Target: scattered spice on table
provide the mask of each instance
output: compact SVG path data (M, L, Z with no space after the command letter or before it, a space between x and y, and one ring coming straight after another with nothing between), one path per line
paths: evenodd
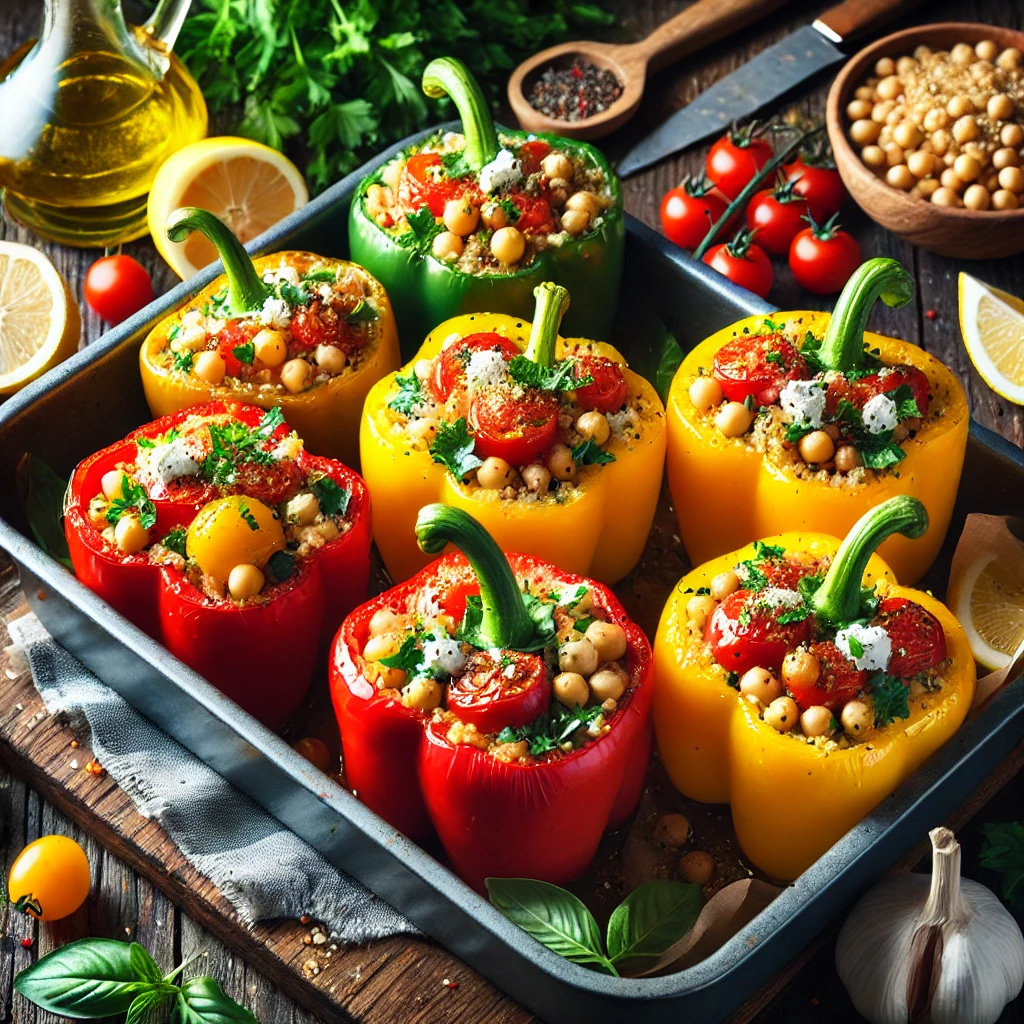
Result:
M571 65L566 67L549 66L541 75L534 85L528 100L533 108L551 118L568 121L584 120L604 111L621 96L623 88L613 72L581 57L577 57Z

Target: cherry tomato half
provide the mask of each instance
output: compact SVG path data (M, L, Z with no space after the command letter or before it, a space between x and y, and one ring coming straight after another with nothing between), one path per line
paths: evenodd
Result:
M681 185L666 192L660 207L660 214L663 231L667 238L680 247L692 250L698 246L712 225L718 221L727 208L727 200L715 189L705 176L698 180L688 179Z
M749 228L756 230L757 243L768 252L777 255L788 253L792 240L805 226L804 217L808 211L807 203L788 186L758 191L751 199L746 210L746 222Z
M839 292L862 261L861 247L851 235L837 226L834 217L820 227L809 226L794 237L789 252L789 264L798 283L813 293L823 295Z
M519 218L514 222L517 229L523 232L530 231L537 231L546 227L549 232L553 226L550 200L544 195L536 195L516 194L510 198L520 212Z
M881 600L874 622L884 627L892 642L892 651L887 672L901 679L908 679L919 673L938 666L946 658L946 644L945 635L940 622L923 607L905 598L894 597Z
M469 407L468 424L475 436L475 451L483 458L494 456L503 459L513 466L523 466L533 461L556 442L558 430L558 398L554 393L537 390L528 391L522 398L515 398L507 387L484 387L473 395Z
M728 671L742 674L751 668L762 667L777 674L787 652L806 640L810 634L811 623L809 618L798 622L780 624L776 621L786 608L765 608L757 606L757 594L744 590L737 590L720 602L708 622L706 636L717 662Z
M584 410L594 410L604 413L614 412L621 408L628 398L628 385L620 367L614 360L603 356L584 355L576 358L575 379L581 379L589 376L593 378L593 382L576 390L577 405Z
M750 181L773 157L773 150L767 142L748 131L731 132L718 139L712 146L706 160L706 175L729 199L734 199Z
M456 195L457 188L456 183L444 177L434 178L430 172L431 168L439 167L442 163L440 155L436 153L419 153L409 158L402 170L398 188L399 198L403 205L416 211L426 204L435 217L443 216L445 204Z
M27 846L14 861L8 879L8 896L18 909L40 920L53 921L66 917L78 910L88 896L91 884L88 859L81 846L72 839L61 835L50 835L39 838Z
M713 375L719 383L726 398L731 401L743 402L750 395L760 404L772 404L778 400L778 390L788 380L804 379L807 374L806 362L794 345L782 335L773 334L762 336L747 336L739 337L721 347L715 356L713 364ZM773 390L775 394L765 394Z
M447 689L447 704L450 711L466 724L474 724L481 733L496 733L507 727L524 726L548 710L550 702L550 687L544 662L540 656L516 651L502 651L500 659L495 659L489 651L476 651L470 656L463 674L449 683Z
M741 232L733 241L716 245L709 249L702 258L704 262L734 283L762 297L767 297L774 280L774 274L770 259L760 247L752 242L750 232Z
M838 212L846 198L847 194L838 171L832 166L805 163L801 157L794 162L783 166L787 180L794 181L793 187L795 192L806 199L811 214L817 223L823 223Z
M868 672L857 669L832 641L810 643L809 652L817 658L820 666L819 679L811 686L801 686L790 683L787 688L802 711L817 704L831 710L841 706L851 700L867 685Z
M516 155L520 163L522 174L527 177L540 170L541 160L551 152L551 144L541 139L526 141L517 151Z
M130 256L121 254L103 257L92 264L87 272L84 284L84 296L90 308L111 325L117 325L141 309L153 300L154 292L150 275L143 266Z
M467 365L474 352L492 350L501 352L507 362L521 353L515 343L503 336L493 332L484 332L465 336L444 348L435 361L429 384L430 389L436 401L444 404L454 391L465 386Z

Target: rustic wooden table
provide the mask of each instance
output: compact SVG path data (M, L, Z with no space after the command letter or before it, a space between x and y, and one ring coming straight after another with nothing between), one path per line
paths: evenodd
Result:
M149 946L162 964L175 962L200 947L210 951L209 971L221 978L228 993L249 1006L264 1024L315 1024L316 1017L298 1007L177 908L149 882L91 840L25 784L0 768L0 865L7 865L24 844L45 833L64 832L82 840L97 871L99 891L81 925L83 934L133 937ZM899 311L881 310L873 323L880 331L918 343L958 371L966 384L975 418L1017 443L1024 443L1022 409L1009 405L989 390L971 366L960 340L957 319L956 275L962 264L915 250L872 223L851 205L844 214L847 227L859 238L866 256L889 254L912 270L918 285L916 300ZM649 83L644 107L635 122L607 141L608 153L615 158L675 108L692 100L704 87L792 29L810 21L828 5L805 0L791 0L779 13L726 41L659 74ZM834 973L831 943L826 943L797 977L757 1019L767 1023L859 1020ZM659 202L664 191L703 166L704 148L698 147L624 182L627 210L657 227ZM938 0L894 22L894 29L916 21L971 20L1024 28L1024 7L1019 0ZM0 1022L47 1024L57 1019L27 1004L10 989L15 966L26 961L11 939L0 939ZM49 255L81 301L83 274L99 252L74 250L42 242L0 213L0 236L41 246ZM981 821L1020 817L1024 785L1018 775L964 831L967 872L975 868ZM684 6L679 0L620 0L623 39L638 38ZM41 4L0 0L0 55L36 32ZM1024 280L1024 258L970 264L967 269L988 282L1020 294ZM822 307L828 303L804 293L781 264L771 298L782 309ZM176 281L147 238L124 248L149 268L158 294ZM813 118L822 117L828 80L819 79L792 100L799 110ZM383 1016L370 1005L358 1018L366 1021L439 1020L434 1011L410 1006L407 1014ZM442 1019L472 1023L495 1018L452 1001ZM83 305L83 344L98 339L105 325ZM1003 1015L1003 1022L1024 1021L1024 1006L1020 999Z

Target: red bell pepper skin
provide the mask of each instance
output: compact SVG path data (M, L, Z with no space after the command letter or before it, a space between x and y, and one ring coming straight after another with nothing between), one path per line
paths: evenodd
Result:
M590 590L593 607L626 631L629 684L609 724L609 731L570 753L556 752L528 762L502 761L476 746L448 742L449 723L434 712L407 708L365 678L360 654L367 640L370 618L381 609L404 613L421 606L425 596L435 597L443 613L460 620L469 594L481 592L475 574L462 552L451 552L435 561L409 580L365 604L346 618L335 640L330 663L330 686L342 739L345 779L359 799L400 831L416 841L437 836L459 877L482 893L486 877L531 877L563 885L580 876L592 861L603 833L621 825L639 803L650 753L651 657L648 641L606 586L568 573L528 555L505 555L516 580L528 580L559 589L585 584Z
M295 564L297 569L287 580L264 587L265 602L238 604L230 600L211 602L178 568L150 563L145 553L126 556L104 538L88 516L90 499L101 491L101 476L120 462L133 462L138 452L137 439L162 436L191 417L225 414L255 428L266 413L262 409L231 401L216 401L167 415L134 431L126 439L83 460L73 474L65 510L65 531L76 576L87 586L260 721L278 730L308 694L318 652L347 612L364 600L368 591L371 533L369 492L360 476L339 462L300 451L295 462L304 477L316 470L352 492L345 518L351 528ZM200 482L180 493L151 496L158 517L150 535L157 540L177 526L187 526L207 501L221 493ZM291 433L284 424L272 435L277 441Z

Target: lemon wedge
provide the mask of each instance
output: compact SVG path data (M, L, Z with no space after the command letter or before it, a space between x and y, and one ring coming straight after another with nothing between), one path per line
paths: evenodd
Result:
M46 256L31 246L0 240L0 395L10 395L75 352L80 338L80 316L78 307L59 274Z
M984 554L969 565L950 591L948 604L965 630L975 659L989 670L1005 668L1024 641L1024 559L1015 560Z
M159 252L179 277L185 280L219 257L215 247L201 232L194 232L177 244L166 237L165 226L172 211L183 206L194 206L209 210L226 223L244 245L309 201L308 190L300 172L288 158L276 150L248 139L226 136L207 138L184 147L164 162L157 174L149 194L147 212L149 230Z
M987 384L1000 395L1013 403L1024 405L1024 300L992 287L961 271L958 284L960 324L967 351L974 365Z

